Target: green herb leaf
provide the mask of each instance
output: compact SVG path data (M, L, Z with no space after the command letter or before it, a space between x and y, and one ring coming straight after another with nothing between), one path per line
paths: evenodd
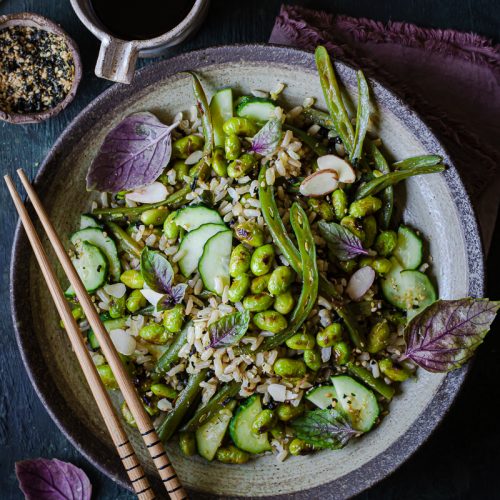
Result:
M250 320L250 313L246 310L242 312L238 312L224 316L210 325L208 328L211 341L209 346L214 348L229 347L235 345L244 336L248 329Z
M405 356L426 370L432 372L447 372L458 368L471 358L477 348L482 342L490 327L500 306L500 301L491 301L487 299L464 298L457 300L440 300L435 302L411 319L405 330L405 338L407 345Z
M328 246L337 258L342 261L350 260L359 255L368 255L368 251L364 249L361 240L346 228L336 223L329 223L321 220L318 224L319 229L323 237L327 242Z
M295 435L307 443L317 448L323 448L338 449L342 448L355 436L360 433L353 428L349 422L340 412L335 409L318 410L310 411L303 416L291 422L291 426L295 432Z

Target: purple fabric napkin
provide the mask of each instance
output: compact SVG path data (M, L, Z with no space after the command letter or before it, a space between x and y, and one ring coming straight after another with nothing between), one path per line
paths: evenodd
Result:
M385 24L368 19L348 17L310 10L302 7L283 5L270 37L271 43L301 47L312 51L319 44L325 45L332 55L364 72L392 89L421 115L443 143L459 170L476 209L481 226L485 249L489 248L500 200L500 46L480 36L449 30L424 29L408 23L392 22Z

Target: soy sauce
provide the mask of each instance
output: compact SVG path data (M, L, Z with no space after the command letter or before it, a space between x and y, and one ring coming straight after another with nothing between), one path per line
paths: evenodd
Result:
M194 4L194 0L134 0L127 2L120 0L91 0L91 4L96 15L107 29L116 37L125 40L143 40L157 37L169 31L179 24L188 14Z

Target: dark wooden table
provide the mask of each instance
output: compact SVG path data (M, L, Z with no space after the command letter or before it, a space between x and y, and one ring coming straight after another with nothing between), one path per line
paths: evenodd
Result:
M414 456L393 475L359 497L365 499L500 499L500 420L497 408L500 400L500 330L498 322L477 356L469 377L452 411L432 437ZM9 307L8 287L11 244L17 218L5 188L0 186L0 227L4 231L0 243L0 267L3 285L0 293L0 499L21 498L14 472L14 461L34 457L57 458L75 463L86 471L94 487L95 499L133 498L131 494L120 488L85 461L60 432L41 404L32 388L23 366L15 341ZM79 44L83 58L84 74L76 99L68 109L56 118L39 125L16 126L0 123L0 153L2 174L13 173L21 165L33 174L57 137L82 108L109 86L109 82L97 79L92 72L98 46L96 41L77 19L67 0L0 0L0 14L29 10L48 16L62 25ZM473 31L500 41L500 9L498 0L343 0L329 1L294 2L308 6L356 16L367 16L381 21L394 20L414 22L423 26ZM242 1L213 0L207 20L194 39L172 50L171 54L212 45L267 41L281 0L252 0ZM498 224L489 260L489 297L500 298L500 233ZM155 63L151 60L140 64Z

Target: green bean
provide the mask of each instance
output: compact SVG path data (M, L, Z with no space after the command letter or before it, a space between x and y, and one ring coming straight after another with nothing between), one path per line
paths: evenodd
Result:
M329 114L323 111L315 109L310 107L311 108L306 108L302 111L302 115L307 119L320 126L336 133L335 125L332 119Z
M276 347L295 334L309 315L315 303L318 293L318 272L316 260L316 249L314 240L307 217L305 212L299 204L295 201L290 210L290 221L295 234L300 251L302 275L303 284L299 298L291 316L290 322L287 329L282 332L271 337L266 338L259 348L262 350L268 350Z
M179 435L179 446L182 453L186 456L190 457L196 454L196 441L194 433L185 432L181 432Z
M267 167L264 165L261 169L259 175L259 198L261 202L262 215L273 238L273 242L278 246L284 256L299 276L302 276L302 271L301 258L299 252L288 235L285 227L278 211L272 187L267 185L265 181L265 171ZM321 291L335 300L333 306L336 312L342 319L350 335L352 341L356 347L360 348L364 346L364 342L355 319L349 310L346 305L341 304L342 298L332 283L321 277L320 276L319 283Z
M154 370L158 375L162 375L167 372L172 363L174 363L178 358L179 351L183 347L187 340L188 329L192 326L192 322L188 322L177 336L173 342L158 360Z
M392 164L395 170L406 170L416 168L429 167L437 165L441 163L443 159L440 155L422 155L420 156L411 157Z
M392 186L410 177L418 175L438 173L445 170L445 165L437 165L433 166L416 168L391 172L389 173L373 179L360 187L355 194L355 201L371 195L374 195L387 188L388 186Z
M214 147L214 137L211 114L209 104L205 92L197 75L194 72L188 71L186 72L191 75L193 79L193 90L196 100L196 106L201 115L202 128L204 139L203 156L207 164L210 165Z
M357 70L357 75L358 99L357 110L356 125L352 151L350 155L350 161L355 162L361 158L363 153L363 145L368 126L370 112L369 91L368 84L361 70Z
M123 220L135 221L139 219L142 213L148 210L165 206L168 207L175 207L183 204L186 200L186 195L192 191L190 186L188 185L169 195L164 201L150 204L144 204L137 207L120 207L96 209L91 213L96 216L102 216L106 221Z
M179 395L174 408L161 423L157 430L158 436L163 442L167 442L176 431L184 417L201 392L202 388L199 384L205 380L207 375L208 369L204 369L199 372L190 375L186 386Z
M352 363L348 363L347 367L349 372L356 378L360 380L387 399L391 400L395 393L395 389L391 386L387 384L379 378L375 378L370 371L365 368L361 366L358 366Z
M318 156L323 156L328 154L328 149L320 143L318 138L310 135L306 132L302 130L291 125L285 123L283 126L284 128L293 132L294 136L301 140L301 142L305 144Z
M143 247L136 241L124 230L117 224L109 221L107 225L113 235L119 242L123 250L133 257L140 257Z
M241 386L241 382L231 381L221 387L211 399L197 409L189 421L182 427L182 431L193 432L200 426L208 420L220 410L226 403L226 402L237 395Z
M349 156L353 150L354 140L354 131L345 107L330 58L329 54L324 46L318 46L315 51L315 58L321 85L327 106L335 128L341 139Z
M382 203L382 209L379 215L379 221L382 229L387 229L390 227L394 206L394 190L393 186L387 186L382 192L380 196ZM390 173L390 169L387 161L379 148L371 141L366 141L370 150L371 155L378 170L384 174Z

